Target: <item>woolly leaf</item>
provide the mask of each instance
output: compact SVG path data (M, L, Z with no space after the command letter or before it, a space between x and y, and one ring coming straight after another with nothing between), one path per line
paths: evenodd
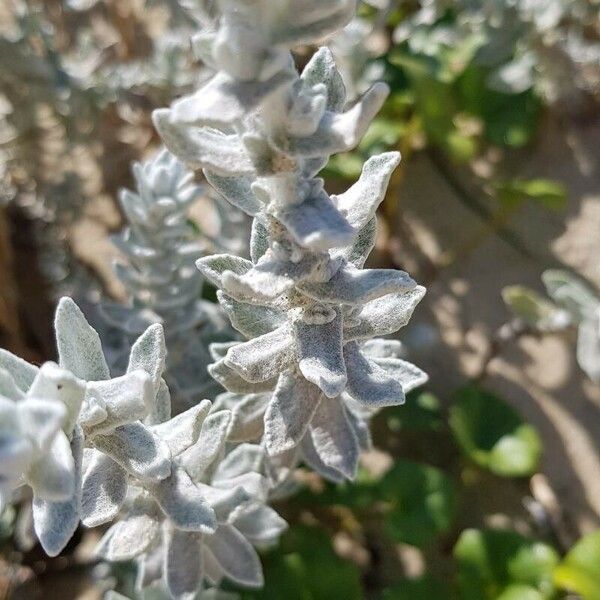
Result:
M416 287L416 283L404 272L380 269L361 270L347 266L341 269L327 282L304 282L298 284L299 289L313 298L322 302L329 302L339 304L359 305L390 293L406 292Z
M332 399L324 398L319 404L310 424L310 436L316 452L325 465L337 471L348 479L353 480L356 476L358 464L359 450L358 442L346 415L345 409L339 399Z
M307 323L301 317L294 322L294 331L296 339L299 368L306 379L319 387L325 395L331 398L339 396L344 389L347 381L346 370L342 348L342 318L340 313L336 310L335 318L328 323Z
M12 354L4 349L0 348L0 368L5 370L11 375L19 389L23 392L27 391L33 382L37 374L38 368L35 366Z
M35 531L45 552L50 556L57 556L64 548L76 530L79 522L81 499L82 458L84 439L80 428L75 428L71 445L71 451L74 462L74 490L69 499L61 502L55 502L44 500L34 497L33 504L33 516Z
M209 183L232 204L250 216L255 216L261 211L261 205L252 192L251 185L254 179L248 176L242 177L226 177L220 176L205 169L204 174Z
M278 455L296 446L303 437L322 398L322 394L318 387L301 377L296 377L290 373L284 373L280 377L272 399L265 414L265 440L267 451L272 455Z
M116 428L107 435L102 434L93 436L93 444L97 449L106 454L131 474L142 479L165 479L171 471L170 454L168 446L163 442L146 427L140 423L132 423Z
M342 213L337 209L332 201L324 192L302 202L278 211L277 216L300 245L315 251L325 251L331 248L345 246L351 242L356 233Z
M337 208L344 213L349 224L359 231L373 218L380 203L384 200L391 174L400 162L400 154L396 152L388 152L371 158L365 163L359 181L343 194L333 197L333 201Z
M188 532L169 527L166 532L165 539L165 583L170 595L173 600L193 600L197 597L197 593L203 579L201 545L197 533Z
M125 470L106 455L91 449L86 449L87 460L82 483L82 495L81 518L83 524L87 527L95 527L113 520L118 514L125 499L128 485L128 476Z
M256 552L242 534L231 525L221 524L213 535L206 538L206 543L211 552L228 579L240 585L251 587L261 587L263 583L262 567Z
M246 380L252 382L263 382L274 378L294 360L294 342L289 326L285 325L272 332L233 347L226 354L225 363L240 374Z
M70 298L65 297L60 300L57 308L55 318L55 326L57 346L60 366L72 372L75 376L87 381L95 381L108 379L110 375L102 349L100 338L95 330L89 325L80 309Z
M217 287L223 287L222 278L224 272L232 272L242 276L253 268L253 264L248 260L238 257L225 254L220 255L213 255L199 259L196 263L197 268L201 271L202 275Z
M358 402L367 407L377 408L402 404L406 401L401 380L397 379L398 371L402 369L403 363L397 363L397 371L391 374L391 369L384 369L375 362L367 358L360 350L356 342L351 342L344 347L344 355L346 362L348 378L347 392ZM414 374L413 378L418 379Z
M153 111L152 119L156 129L167 147L191 168L205 168L223 176L232 176L249 174L253 172L253 166L244 147L240 141L237 135L226 135L216 130L205 128L191 128L176 123L171 120L171 114L167 108Z
M183 468L173 468L170 476L160 481L153 480L145 483L145 487L154 497L165 514L169 517L176 527L182 530L210 533L216 529L216 519L213 509L207 504L200 490L192 481Z
M242 302L236 300L219 291L217 295L220 303L227 314L234 328L247 337L252 338L267 334L281 326L285 321L285 316L283 312L274 308L249 304Z

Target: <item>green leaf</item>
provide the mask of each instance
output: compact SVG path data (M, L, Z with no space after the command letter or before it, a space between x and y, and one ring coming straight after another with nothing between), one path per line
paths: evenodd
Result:
M569 314L533 290L523 286L508 286L502 290L502 296L504 301L513 314L529 326L544 332L548 332L557 331L563 329L569 325L571 320Z
M400 407L392 407L386 411L388 427L394 432L403 431L438 431L443 427L444 419L441 411L439 399L434 395L428 392L411 392L407 397L405 404Z
M544 600L544 595L534 588L530 586L517 584L508 586L496 600Z
M450 425L456 440L465 454L478 465L499 476L514 477L530 475L536 471L542 451L542 445L538 433L531 425L524 423L516 411L505 402L494 395L471 385L458 392L458 399L450 410Z
M382 499L388 502L388 511L385 521L387 531L394 540L421 547L427 546L439 535L449 530L455 517L457 501L456 491L452 481L441 471L433 467L407 461L401 460L384 476L379 485Z
M544 179L538 179L524 180L517 179L508 181L495 184L495 189L498 197L503 204L510 206L516 206L526 201L533 201L551 210L562 210L566 207L567 195L566 188L560 183L555 181Z
M448 586L445 584L429 576L425 576L415 579L403 579L393 586L385 589L382 593L381 600L448 600Z
M557 586L580 594L584 600L600 600L600 530L584 537L574 545L554 572L554 580Z
M320 600L360 600L364 597L358 568L353 564L337 556L331 545L330 536L325 532L314 527L296 526L287 532L282 539L280 548L267 554L263 558L265 585L262 590L241 593L243 600Z
M458 581L461 600L530 600L545 600L553 597L554 589L552 581L553 570L560 558L553 548L545 544L528 539L514 531L504 530L481 530L469 529L462 533L454 549L454 555L458 565ZM526 590L523 595L518 595L518 590ZM530 587L539 595L531 595Z

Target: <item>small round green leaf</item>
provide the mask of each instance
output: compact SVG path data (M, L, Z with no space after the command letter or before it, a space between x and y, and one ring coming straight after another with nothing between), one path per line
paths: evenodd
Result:
M555 570L554 579L557 586L580 594L584 600L600 600L600 530L584 537L574 545L560 564Z
M544 600L552 597L554 590L552 581L553 571L559 559L555 550L548 545L528 539L514 531L504 530L479 530L469 529L462 533L454 549L454 555L458 564L458 580L461 600L530 600ZM524 588L528 591L519 596L517 591ZM539 596L531 595L531 587Z
M456 440L465 454L478 465L500 476L511 477L526 476L536 472L542 451L542 445L537 431L530 425L525 423L514 409L501 399L490 393L475 387L466 387L459 392L458 399L450 411L450 425Z
M406 461L398 461L380 482L381 496L388 504L388 512L386 516L386 529L394 540L421 547L428 545L436 536L447 531L451 527L456 511L456 492L452 481L441 471L432 467Z

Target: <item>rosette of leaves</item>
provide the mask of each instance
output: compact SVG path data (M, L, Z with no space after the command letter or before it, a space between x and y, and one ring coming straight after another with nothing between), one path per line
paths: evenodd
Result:
M376 240L375 212L384 195L389 178L400 157L394 152L369 159L358 182L342 195L329 196L317 175L333 153L350 150L356 145L387 96L387 85L374 84L356 104L345 109L345 88L328 49L320 49L299 76L288 50L295 45L315 42L345 25L355 13L355 2L342 0L281 2L275 11L271 2L201 2L208 27L193 40L197 52L217 74L197 92L154 114L155 123L168 148L191 167L202 168L208 181L233 204L254 218L250 260L224 254L200 259L197 264L203 275L220 289L219 300L235 326L250 341L231 345L209 371L228 391L241 394L271 393L264 417L264 444L270 456L279 456L295 448L309 434L316 456L327 467L350 479L355 477L362 431L345 403L346 395L368 410L404 403L404 382L424 381L425 375L414 366L394 357L380 364L363 352L361 343L374 337L390 334L404 326L424 292L405 272L362 268Z
M230 442L237 443L262 440L265 430L265 415L272 400L272 392L267 392L248 394L227 392L219 395L215 400L215 406L230 409L232 416L228 437ZM271 491L271 497L285 496L295 488L290 478L293 470L301 461L330 481L338 483L345 479L344 474L324 462L317 451L310 431L306 430L298 445L267 462L268 473L275 485ZM381 408L367 406L358 402L344 391L339 399L356 435L360 452L372 449L372 442L369 429L370 420ZM394 366L389 371L393 374L399 360L405 366L409 365L400 359L402 352L400 342L395 340L375 339L361 344L361 351L375 364L383 368ZM426 382L426 376L420 371L410 369L403 374L402 385L405 394ZM218 355L220 350L225 348L215 345L211 349L214 357L220 360L225 354Z
M134 487L122 519L108 530L98 548L98 555L110 561L136 560L138 567L136 590L140 595L151 591L176 600L191 598L226 579L238 585L255 588L263 585L262 567L254 546L269 546L275 543L287 525L266 502L269 484L263 474L264 451L258 446L241 444L223 458L231 413L225 409L208 414L209 402L203 408L193 408L170 421L157 426L153 430L167 439L174 461L192 480L198 498L189 498L211 508L214 515L213 521L199 530L184 520L165 513L159 497L152 493L152 485Z
M230 339L233 335L220 311L214 304L201 300L202 278L194 266L195 260L205 253L205 244L198 237L187 217L189 206L202 194L202 188L195 184L193 174L169 152L164 149L147 162L134 164L133 171L136 182L136 192L124 189L120 195L120 203L129 226L114 241L127 262L115 262L115 272L128 291L131 299L129 307L107 302L103 305L102 311L108 322L124 332L123 349L116 353L115 363L122 363L132 338L154 323L161 323L165 331L168 353L166 378L172 391L183 405L189 405L194 396L211 397L218 387L205 370L210 360L207 348L211 341Z
M145 332L132 348L126 375L111 379L99 338L72 300L64 297L58 305L55 323L59 363L45 363L40 369L5 351L0 352L0 367L3 383L3 395L16 405L13 410L3 411L1 418L4 479L31 485L33 492L33 515L35 530L46 552L54 556L62 550L87 512L88 494L84 461L84 448L88 448L94 456L102 456L106 466L104 477L112 486L111 501L124 501L129 476L142 479L163 479L169 476L171 463L168 448L141 421L150 412L161 387L160 381L165 353L161 327L156 325Z

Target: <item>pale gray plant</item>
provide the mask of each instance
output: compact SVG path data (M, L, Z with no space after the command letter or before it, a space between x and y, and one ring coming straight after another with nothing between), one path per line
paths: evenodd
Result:
M258 446L243 444L224 454L231 413L226 410L212 412L208 399L171 419L170 395L162 377L166 352L162 328L158 323L150 326L132 346L126 375L112 379L98 337L73 301L65 297L59 304L55 322L59 364L47 363L39 369L5 351L0 351L0 493L5 500L15 488L27 483L33 489L33 516L35 531L46 552L52 556L61 552L81 522L91 528L117 519L99 545L98 554L108 560L138 559L140 565L139 590L161 584L171 600L195 599L206 585L217 586L224 577L246 586L262 586L262 568L254 547L273 544L287 525L265 502L271 482L264 476L264 451Z
M270 457L286 455L308 438L320 463L343 478L354 479L365 422L355 418L347 400L368 411L405 402L405 390L427 378L421 370L397 358L388 358L383 366L363 351L362 343L376 336L393 333L406 324L424 292L405 272L362 268L376 240L375 210L383 199L390 176L400 159L399 153L388 153L369 159L358 182L344 194L329 197L317 175L332 154L354 148L388 95L387 85L375 83L355 105L345 108L345 89L329 50L321 48L299 76L289 53L293 45L314 43L344 26L355 14L355 0L279 2L275 11L272 2L196 2L203 13L206 27L194 40L196 52L217 73L203 88L154 113L155 125L169 149L192 168L202 168L208 181L234 205L254 218L250 261L229 254L200 258L197 265L206 278L220 288L219 300L235 327L250 340L221 347L223 355L209 370L228 391L255 399L257 394L267 393L263 443ZM250 400L248 410L256 409Z
M132 339L154 323L161 323L164 327L168 351L166 378L172 392L182 406L188 407L199 398L213 397L219 387L206 371L210 358L207 348L210 342L231 339L234 334L218 307L211 303L200 299L203 282L193 263L207 251L207 241L196 233L189 220L188 214L191 204L202 196L203 188L194 182L194 175L168 151L163 149L145 163L136 163L133 167L137 191L122 190L119 200L128 225L120 236L112 238L126 260L115 262L116 274L126 287L130 300L129 306L106 302L101 310L109 323L119 328L125 333L122 350L116 352L115 361L117 365L125 362Z
M504 300L516 316L533 329L544 333L561 331L573 326L577 328L577 362L590 379L596 383L600 382L600 297L584 282L567 271L561 270L548 270L543 273L542 278L552 302L525 286L511 286L502 291Z

